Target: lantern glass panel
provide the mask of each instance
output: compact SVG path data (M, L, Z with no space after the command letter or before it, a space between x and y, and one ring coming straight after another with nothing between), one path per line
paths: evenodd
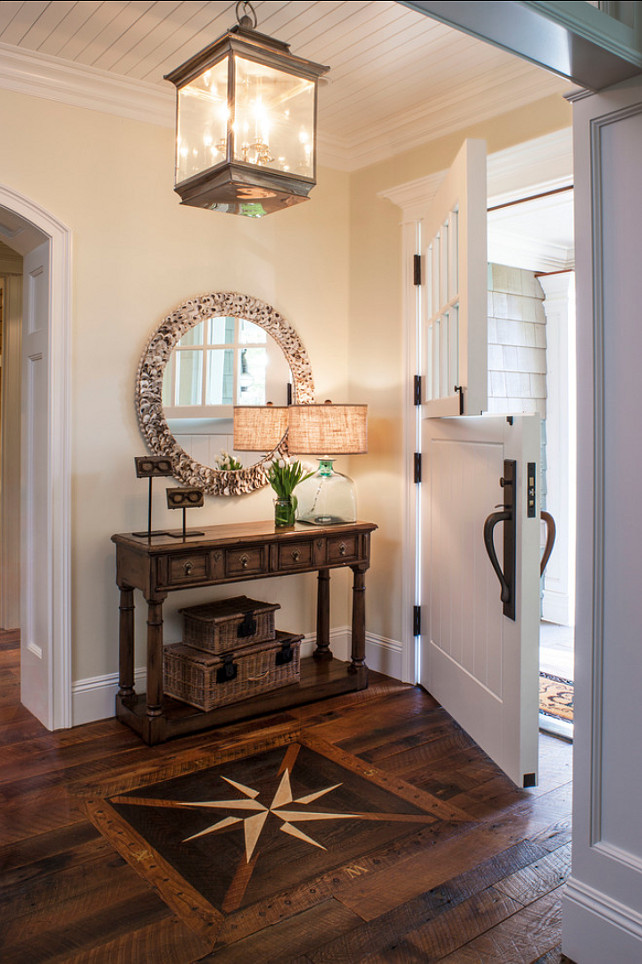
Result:
M314 131L315 85L313 81L298 77L284 71L236 56L235 69L234 160L244 162L298 176L314 178Z
M226 160L227 146L228 96L228 57L220 62L209 68L189 83L178 89L178 127L176 169L176 184L181 182Z

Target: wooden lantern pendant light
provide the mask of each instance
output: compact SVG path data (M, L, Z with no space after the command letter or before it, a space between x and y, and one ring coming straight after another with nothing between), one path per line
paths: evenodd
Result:
M256 32L256 14L249 2L236 3L237 24L199 53L164 77L177 87L176 190L183 204L257 218L305 200L316 181L316 121L318 80L329 68L290 54L288 44Z

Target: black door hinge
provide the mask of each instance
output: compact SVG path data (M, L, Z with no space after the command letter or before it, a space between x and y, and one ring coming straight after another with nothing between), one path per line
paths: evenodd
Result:
M414 483L417 484L421 483L422 479L421 477L422 473L422 458L421 453L414 453Z
M422 403L422 375L414 375L414 406L420 406Z
M413 608L413 635L417 636L421 635L421 607L416 605Z
M422 282L422 262L420 253L413 256L413 284L416 286L420 286Z

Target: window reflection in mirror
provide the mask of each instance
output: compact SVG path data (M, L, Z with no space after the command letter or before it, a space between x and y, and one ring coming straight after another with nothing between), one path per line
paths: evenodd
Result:
M263 405L270 400L276 405L287 405L290 369L280 348L264 329L242 318L228 317L214 317L205 320L188 331L173 349L163 377L163 408L170 429L179 445L195 459L204 464L218 469L222 453L228 453L245 468L254 463L257 457L251 453L234 453L232 446L233 405Z

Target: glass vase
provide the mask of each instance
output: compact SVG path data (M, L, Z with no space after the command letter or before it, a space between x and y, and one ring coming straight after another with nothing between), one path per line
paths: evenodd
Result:
M320 525L344 524L356 521L356 496L354 482L348 477L333 470L333 458L319 459L319 468L315 474L300 483L297 488L298 496L298 506L297 521Z
M295 523L296 510L297 506L297 498L293 495L285 498L278 498L274 499L275 511L275 528L282 528L293 527Z

